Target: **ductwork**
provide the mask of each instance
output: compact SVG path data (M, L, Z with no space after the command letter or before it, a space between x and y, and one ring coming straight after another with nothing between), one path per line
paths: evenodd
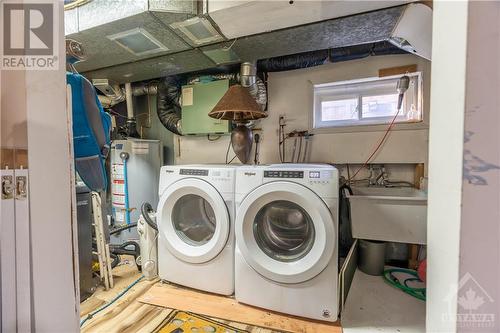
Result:
M230 84L233 84L239 81L239 77L237 73L224 73L220 74L214 74L206 75L212 80L224 80L226 79L230 81ZM190 85L202 82L202 76L197 75L199 76L192 77L188 79L187 84Z
M154 95L158 94L157 93L158 83L157 81L150 81L152 82L136 84L132 87L132 92L133 96Z
M114 42L104 37L108 34L106 25L92 28L92 33L78 35L71 38L84 38L83 44L92 43L87 48L89 56L88 61L78 64L77 69L90 78L109 78L121 83L149 80L155 78L205 70L219 65L239 63L321 50L336 49L385 42L389 42L407 52L428 58L430 54L432 15L432 10L421 2L389 8L282 29L249 36L242 36L235 40L216 43L195 48L186 44L182 48L170 49L163 54L159 53L140 56L134 56L119 46L108 44ZM165 28L161 29L150 29L153 36L159 40L168 40L171 29ZM130 28L134 25L148 28L146 23L142 25L128 17L120 29ZM114 30L118 30L118 22L109 22ZM218 55L217 59L210 58L214 53ZM179 38L175 34L173 38Z
M179 103L181 92L181 86L179 78L175 76L170 76L160 80L160 83L154 88L146 88L148 85L141 84L132 88L134 92L141 93L157 93L157 111L159 119L166 129L178 135L182 135L181 126L181 107ZM267 105L267 90L263 81L257 76L255 63L246 62L241 65L239 73L218 74L210 75L209 78L217 80L228 79L234 83L239 82L242 86L247 88L252 96L264 112ZM193 77L188 80L188 84L193 84L201 82L201 76Z
M179 103L180 95L180 83L176 77L166 77L159 82L157 89L157 113L160 120L166 129L178 135L182 135L181 126L181 107Z
M171 1L143 0L114 1L106 0L92 0L86 4L69 10L65 10L65 35L83 44L88 52L88 61L78 64L77 71L82 72L147 59L152 57L184 51L192 48L168 26L173 23L182 22L198 14L196 0ZM122 83L127 82L119 79L117 82Z
M266 87L264 83L257 75L257 67L255 63L249 62L245 62L241 64L240 71L239 79L242 86L248 88L250 93L252 96L260 106L263 111L266 110L267 102L267 91Z
M241 64L239 73L232 73L214 74L208 75L210 79L217 80L221 80L226 79L230 80L231 84L240 83L242 86L247 88L256 101L261 107L264 112L267 106L267 90L265 85L263 81L257 75L257 68L255 62L245 62ZM202 76L196 76L188 79L188 84L195 84L201 82Z
M370 56L374 56L396 54L406 54L407 52L393 45L391 42L380 42L325 50L321 50L271 58L258 61L258 70L264 72L278 72L313 67L325 64L330 62L332 63L360 59Z
M242 1L208 0L208 13L224 35L229 39L240 38L251 35L284 29L294 26L298 26L331 19L350 16L360 13L373 11L405 4L416 0L388 0L366 1Z
M97 90L98 90L105 95L98 95L98 98L104 108L109 108L121 102L125 101L126 97L124 92L118 84L111 81L107 79L93 79L92 83Z
M329 60L329 50L320 50L322 51L309 52L291 55L260 60L258 64L259 69L265 72L269 72L284 71L311 67L321 65L327 63Z
M123 101L124 100L118 100L112 97L107 96L103 95L98 95L98 98L103 108L108 109L119 103Z

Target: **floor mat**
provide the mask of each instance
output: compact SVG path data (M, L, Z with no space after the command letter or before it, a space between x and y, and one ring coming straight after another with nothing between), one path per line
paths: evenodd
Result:
M247 333L247 331L238 329L196 314L187 312L175 310L160 326L154 333L229 333Z

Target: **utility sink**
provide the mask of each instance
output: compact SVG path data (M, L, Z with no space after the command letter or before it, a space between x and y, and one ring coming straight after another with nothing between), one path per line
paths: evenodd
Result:
M351 211L352 234L354 238L416 244L426 244L427 197L425 192L413 188L403 187L352 187L353 195L348 195L350 203Z

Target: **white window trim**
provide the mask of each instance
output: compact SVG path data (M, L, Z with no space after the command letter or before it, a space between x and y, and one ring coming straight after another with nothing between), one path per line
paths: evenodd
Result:
M335 126L320 127L314 128L314 119L316 110L315 105L316 101L315 94L315 88L332 87L341 85L363 83L377 81L384 79L395 79L400 78L402 74L383 77L373 77L322 83L314 83L310 81L311 87L310 92L310 100L311 110L308 112L309 132L318 134L325 133L340 133L363 132L370 132L383 131L387 129L388 123L380 124L380 117L373 121L366 119L366 121L360 120L359 124L353 125L351 120L346 120L343 125L341 121L335 121ZM418 77L418 88L420 93L417 97L417 108L422 112L422 121L418 122L396 122L391 130L420 130L429 128L428 119L428 115L424 107L424 86L422 77L423 73L420 71L408 74ZM348 98L356 97L360 94L349 94L347 91L345 95L336 95L336 97L341 96ZM389 122L394 116L386 117Z

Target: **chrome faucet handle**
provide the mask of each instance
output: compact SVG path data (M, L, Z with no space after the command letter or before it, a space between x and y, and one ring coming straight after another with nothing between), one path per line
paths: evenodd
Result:
M369 186L377 185L376 184L376 179L373 165L370 164L369 167L368 185Z

